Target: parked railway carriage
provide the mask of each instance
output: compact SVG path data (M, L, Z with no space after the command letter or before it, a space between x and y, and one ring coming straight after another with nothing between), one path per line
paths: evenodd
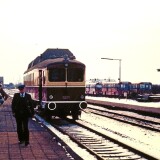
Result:
M86 108L87 104L85 100L85 65L81 62L76 60L73 54L67 49L47 49L45 52L36 58L29 64L28 68L24 74L24 83L26 86L26 90L31 94L34 101L39 105L39 109L43 112L48 119L49 119L53 116L65 117L72 114L73 119L78 119L78 117L81 113L81 110Z
M150 82L140 82L138 83L132 83L132 91L136 93L137 94L151 94L152 92L152 83Z
M102 90L103 86L102 82L99 82L95 84L95 91L97 96L102 96Z
M131 93L131 91L132 83L128 81L123 81L119 83L119 96L122 97L127 97L125 96L129 97Z
M137 90L138 94L151 94L152 92L152 83L150 82L140 82L138 85L138 92Z
M119 93L118 92L118 87L119 87L118 83L114 82L103 82L103 86L102 90L103 96L110 97L118 97Z
M160 94L160 84L152 84L152 93L155 94Z
M129 95L130 94L131 82L125 82L121 81L123 82L105 82L103 83L103 87L102 92L103 90L103 95L109 97L117 97L121 98L120 97L122 98Z
M159 91L158 85L154 85L150 82L144 82L134 83L127 81L123 81L119 82L113 81L102 80L101 83L97 82L97 79L94 79L86 83L86 95L95 96L99 95L100 96L110 97L121 98L127 98L125 97L132 99L144 99L145 96L145 101L154 101L154 96L157 101L158 100L160 99L160 96L154 95L156 96L152 95L160 92Z
M150 82L141 82L137 83L132 83L132 94L131 98L138 99L136 100L143 101L151 101L150 95L152 94L152 83Z
M101 96L102 94L102 86L103 86L101 82L88 82L90 83L86 84L86 94L88 95L97 96Z

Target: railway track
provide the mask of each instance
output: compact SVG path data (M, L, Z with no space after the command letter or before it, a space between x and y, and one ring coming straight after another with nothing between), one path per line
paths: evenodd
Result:
M87 107L87 111L92 113L95 114L106 117L120 121L134 125L148 129L155 131L160 132L160 119L156 118L151 118L147 116L143 116L136 113L133 113L128 115L128 112L124 111L119 113L119 111L115 110L111 110L101 107L90 105Z
M83 123L79 123L71 121L72 120L53 119L53 121L51 121L51 125L63 134L69 136L70 139L76 143L82 148L86 150L97 159L100 160L117 160L121 159L128 160L149 160L153 159L157 159L153 157L136 149L135 149L120 142L97 131L88 127L83 125ZM43 119L41 123L45 124Z

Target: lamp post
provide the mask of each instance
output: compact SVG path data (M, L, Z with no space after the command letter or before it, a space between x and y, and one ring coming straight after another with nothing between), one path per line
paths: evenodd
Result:
M117 59L107 58L102 58L100 59L113 60L118 60L119 62L119 78L118 79L120 83L121 81L121 59Z

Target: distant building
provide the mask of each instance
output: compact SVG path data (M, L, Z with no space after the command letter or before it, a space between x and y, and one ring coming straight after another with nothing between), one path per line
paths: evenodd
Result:
M12 83L8 83L10 84L5 84L4 83L3 88L10 89L15 89L15 85Z

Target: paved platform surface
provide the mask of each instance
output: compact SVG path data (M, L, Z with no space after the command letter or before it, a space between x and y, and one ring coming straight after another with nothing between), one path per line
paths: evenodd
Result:
M69 154L68 156L64 148L55 141L53 135L52 135L43 127L35 121L31 119L30 119L29 123L30 137L30 145L26 147L18 144L18 139L16 129L16 123L15 119L12 115L10 103L12 102L9 98L4 104L0 106L0 160L69 160L73 159Z

